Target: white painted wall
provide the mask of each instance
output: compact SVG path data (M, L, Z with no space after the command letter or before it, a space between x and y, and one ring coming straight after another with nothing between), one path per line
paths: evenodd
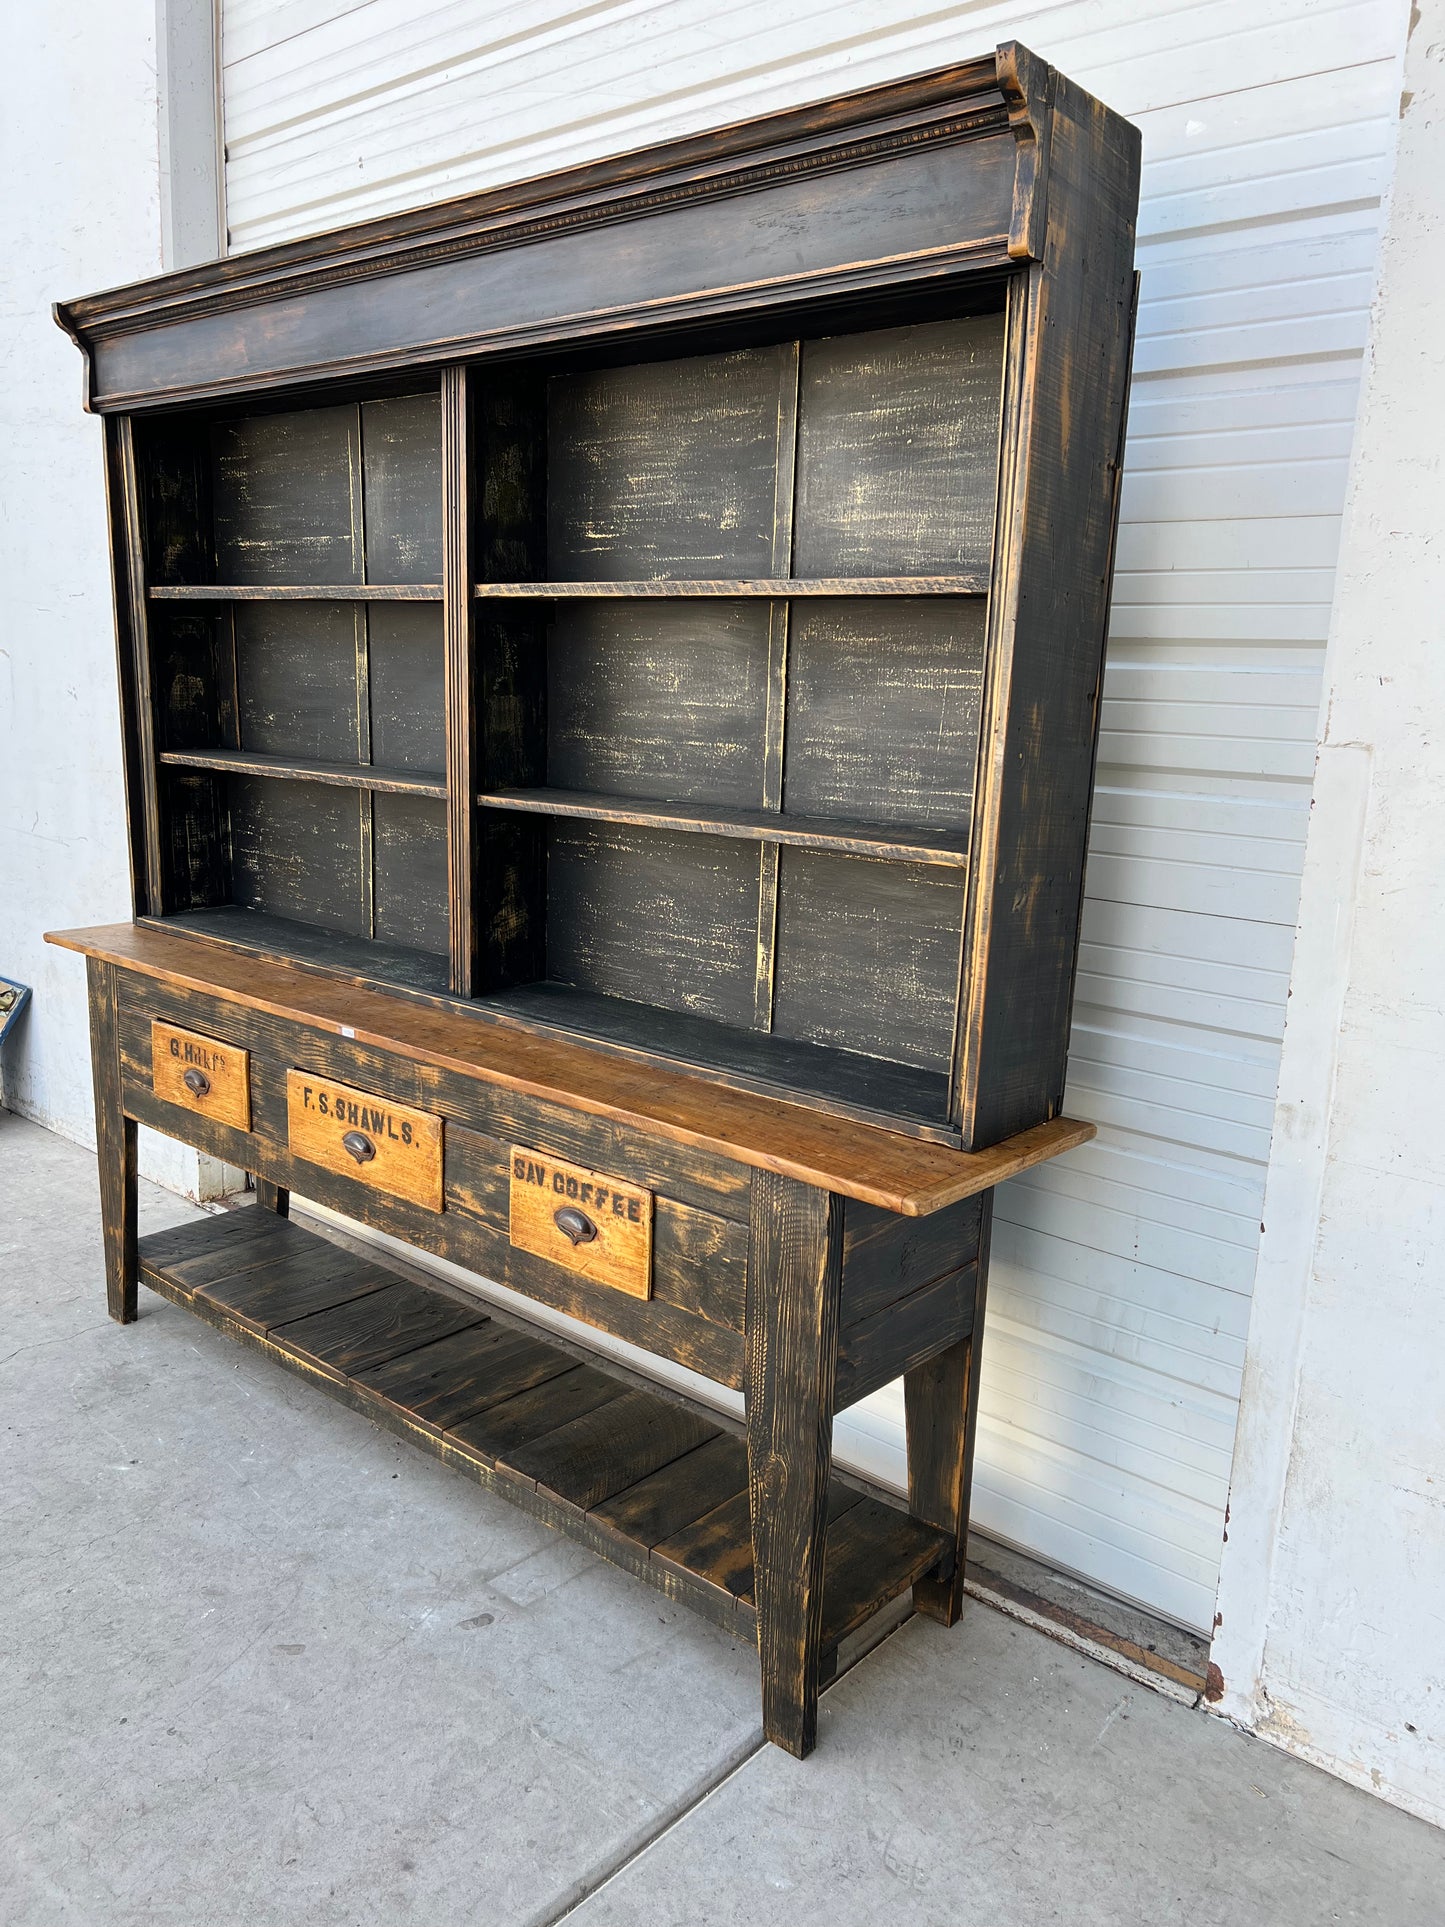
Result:
M1439 1124L1445 1067L1445 304L1445 0L1419 0L1406 59L1395 182L1382 251L1326 665L1326 697L1240 1426L1214 1656L1225 1679L1224 1708L1275 1741L1445 1825L1445 1133Z
M100 422L82 413L80 357L50 317L52 301L157 272L162 268L155 0L110 0L80 8L13 7L6 10L7 85L0 126L0 262L4 262L0 320L0 754L0 974L32 984L33 1002L3 1054L4 1104L80 1142L94 1143L84 966L79 958L42 943L44 929L127 919L130 913ZM218 1194L224 1167L145 1132L140 1156L147 1174L191 1196Z

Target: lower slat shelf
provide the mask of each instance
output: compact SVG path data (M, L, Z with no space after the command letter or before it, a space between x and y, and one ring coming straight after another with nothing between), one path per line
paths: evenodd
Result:
M471 1476L658 1589L735 1633L757 1639L744 1442L713 1414L611 1376L548 1340L340 1248L325 1238L259 1208L205 1218L140 1241L142 1282ZM836 1481L831 1488L824 1593L824 1655L938 1562L946 1547L945 1535Z

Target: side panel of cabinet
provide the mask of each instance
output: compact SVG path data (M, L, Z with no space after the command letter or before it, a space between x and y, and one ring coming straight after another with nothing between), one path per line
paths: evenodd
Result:
M1082 896L1132 335L1134 230L1139 178L1138 132L1060 77L1052 117L1045 257L1013 283L988 675L963 970L954 1105L965 1148L981 1148L1058 1114L1061 1107Z

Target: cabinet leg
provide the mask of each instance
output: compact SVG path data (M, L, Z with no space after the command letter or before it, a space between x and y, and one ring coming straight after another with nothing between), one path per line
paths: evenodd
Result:
M270 1211L283 1218L289 1217L290 1191L257 1174L253 1174L258 1207Z
M904 1379L910 1512L950 1536L952 1544L940 1567L914 1584L913 1599L917 1612L952 1626L961 1613L979 1395L978 1372L985 1309L993 1195L991 1191L984 1196L971 1335L909 1372Z
M842 1212L838 1198L773 1173L758 1171L753 1179L745 1338L750 1511L765 1737L801 1759L815 1744L841 1259Z
M87 961L94 1100L108 1309L111 1317L121 1323L134 1322L138 1315L137 1192L137 1125L123 1110L119 1048L116 974L113 967L93 958Z

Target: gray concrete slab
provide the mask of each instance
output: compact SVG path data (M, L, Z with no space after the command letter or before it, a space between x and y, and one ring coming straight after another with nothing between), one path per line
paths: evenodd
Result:
M760 1743L754 1653L146 1291L138 1324L123 1330L105 1319L93 1158L20 1120L0 1113L0 1314L8 1341L0 1349L0 1833L0 1919L9 1927L327 1923L517 1923L550 1919ZM146 1188L147 1229L185 1217L189 1208Z
M11 1927L290 1927L505 1927L524 1922L766 1924L1028 1927L1045 1922L1251 1927L1342 1921L1411 1927L1440 1921L1441 1834L977 1605L953 1633L913 1620L825 1696L820 1751L803 1766L759 1744L754 1654L147 1292L138 1325L123 1331L105 1319L93 1158L0 1112L0 1922ZM184 1203L143 1187L144 1229L192 1216Z
M837 1927L1015 1927L1319 1927L1336 1921L1382 1927L1438 1927L1445 1915L1445 1835L1209 1716L1156 1694L971 1600L960 1626L949 1631L914 1618L824 1697L818 1752L803 1766L766 1747L570 1915L568 1927L644 1927L705 1919L709 1927L824 1924Z

